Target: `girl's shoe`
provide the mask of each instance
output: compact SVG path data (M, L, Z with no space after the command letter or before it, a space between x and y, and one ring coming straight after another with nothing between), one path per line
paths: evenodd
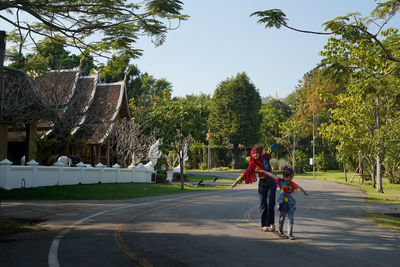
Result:
M269 230L270 229L266 226L262 227L261 226L261 230L265 232L268 232Z
M284 233L279 231L278 234L279 237L286 239L288 238Z
M291 240L295 240L295 237L293 235L289 235L289 239Z

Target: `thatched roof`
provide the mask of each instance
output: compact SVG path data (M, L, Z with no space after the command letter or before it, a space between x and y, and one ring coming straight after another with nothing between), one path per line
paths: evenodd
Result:
M26 124L33 123L48 116L47 112L48 110L44 102L34 89L33 85L26 74L23 71L8 67L3 67L0 73L0 77L4 82L0 82L0 123L4 123L16 125L17 124Z
M94 98L87 112L86 116L92 118L97 117L100 119L90 127L77 133L87 140L88 140L88 144L96 144L103 143L112 130L117 120L123 118L130 118L126 93L125 82L117 82L119 83L105 84L97 84Z
M41 96L46 99L46 103L54 108L58 107L59 123L63 124L64 130L66 125L70 125L70 131L73 136L79 139L83 138L86 139L88 144L98 144L103 143L111 131L115 122L120 118L128 118L130 117L126 92L125 82L121 82L106 84L98 84L98 75L86 76L80 76L80 69L72 69L74 70L53 71L35 79L35 85ZM55 125L47 134L51 135L53 131L57 131L57 122Z

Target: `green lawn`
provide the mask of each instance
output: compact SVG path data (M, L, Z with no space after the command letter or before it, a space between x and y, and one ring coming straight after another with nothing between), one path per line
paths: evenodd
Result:
M400 219L399 214L391 214L371 213L365 213L364 216L365 217L370 219L375 223L380 226L397 232L400 232Z
M29 189L0 190L1 199L6 200L78 200L101 200L124 199L129 199L177 193L200 190L214 190L226 188L228 186L222 186L204 187L185 183L184 190L180 190L180 184L168 184L146 183L120 183L116 184L101 184L79 185L57 186L52 186Z
M243 169L233 169L226 167L220 167L216 168L213 168L209 170L207 169L204 170L200 169L192 169L189 171L204 172L242 172L245 170Z
M350 182L353 176L353 173L347 173L347 183L345 180L344 173L341 171L328 171L326 172L316 172L316 179L326 180L331 181L359 186L361 188L368 194L368 201L379 202L391 202L400 203L400 184L390 184L385 178L383 181L383 189L384 193L377 193L375 188L371 187L371 181L366 181L362 184L358 184L358 177L354 177L353 182ZM296 178L313 178L313 174L311 171L310 173L300 174L296 174Z

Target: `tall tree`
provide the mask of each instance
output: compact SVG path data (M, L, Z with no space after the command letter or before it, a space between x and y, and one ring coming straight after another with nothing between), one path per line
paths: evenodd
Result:
M153 106L151 111L144 115L140 121L141 126L145 133L153 132L157 139L162 139L162 144L160 147L164 153L168 154L167 152L172 150L175 151L179 158L181 179L181 189L184 189L183 170L183 163L185 155L193 141L205 140L206 131L207 109L200 103L194 103L187 99L183 98L177 98L173 100L170 100L169 90L164 90L164 97Z
M213 95L210 110L209 123L212 140L215 144L233 145L232 156L232 168L237 168L239 160L239 144L247 146L251 146L257 143L260 139L260 132L259 132L261 121L260 109L261 107L261 99L258 91L255 86L250 80L246 73L243 72L220 83Z
M326 73L332 74L332 76L346 82L345 91L336 95L336 101L345 101L352 106L347 107L343 105L341 110L332 109L332 114L343 112L349 115L345 121L338 117L332 116L337 119L331 125L342 134L345 129L344 125L354 125L352 119L353 112L365 116L361 122L369 130L364 133L371 133L369 138L358 138L360 147L369 148L370 152L375 153L375 160L377 184L377 192L383 192L382 182L383 166L385 155L385 147L387 132L387 117L397 118L393 112L388 112L387 100L397 96L393 91L382 85L386 83L385 79L391 75L397 75L400 67L400 53L398 48L400 43L400 36L397 29L388 27L389 22L400 10L400 0L389 0L382 3L378 3L376 8L372 11L370 16L361 18L358 13L353 13L339 17L325 23L326 32L318 32L299 30L288 25L286 15L278 9L255 12L251 15L260 17L258 22L263 24L267 27L283 27L302 32L316 34L328 34L332 35L322 54L324 58L322 62L326 69ZM361 111L359 105L370 110ZM369 27L372 23L375 27ZM356 131L360 129L352 127ZM361 132L361 136L366 136Z
M127 86L128 88L128 92L129 104L133 115L133 119L136 121L140 120L142 116L151 111L152 107L158 102L162 101L163 98L171 95L172 91L172 84L164 78L157 79L154 76L147 73L142 74L138 73L136 77L131 78L128 82Z
M180 21L185 20L188 16L180 14L183 3L178 0L149 0L141 1L117 0L113 1L105 0L95 0L90 2L83 0L51 0L47 1L34 0L30 1L0 1L0 20L14 27L13 38L17 45L15 50L22 56L22 50L30 41L35 44L40 37L54 38L55 34L61 34L67 39L68 45L82 51L87 51L95 53L100 56L106 56L118 52L124 52L129 54L133 57L141 53L133 46L139 35L147 35L152 37L155 44L160 46L165 40L167 31L179 27Z
M396 118L393 107L389 106L390 100L397 97L398 93L387 85L387 80L394 76L399 76L400 63L387 55L387 50L383 50L381 46L373 39L359 38L366 33L359 28L343 28L330 38L322 54L324 58L322 62L327 68L327 72L339 77L342 76L347 77L346 91L336 97L350 98L350 102L357 103L364 108L363 112L358 112L363 115L364 123L373 122L373 129L369 128L370 137L366 139L361 139L362 142L369 140L368 146L364 145L363 148L370 147L370 152L375 153L375 164L370 164L376 166L376 187L378 192L383 192L382 182L383 170L383 164L385 156L385 146L388 127L384 127L389 118ZM391 45L392 37L397 35L397 29L390 28L385 31L380 32L381 43L389 46L391 55L397 57L400 53L399 49L394 49ZM365 28L366 26L360 23L358 27ZM357 108L349 105L348 110ZM327 27L336 27L333 24Z
M122 54L120 55L114 55L109 59L107 60L106 64L100 64L99 68L99 78L101 82L109 83L123 81L127 74L126 80L127 78L127 82L140 72L134 65L130 64L130 56L126 54Z
M150 134L146 135L142 131L139 124L131 120L124 120L115 127L113 129L110 136L110 145L109 143L110 151L118 158L118 164L122 166L127 166L132 163L136 164L141 162L145 160L149 160L148 155L149 149L151 145L155 143L155 139L154 135Z
M139 105L147 106L151 106L154 102L156 98L161 98L165 89L170 93L172 93L172 84L164 78L156 78L152 75L146 73L141 76L141 87L134 91L132 97L135 97L135 102Z
M272 99L266 103L262 105L260 112L262 116L262 121L260 129L261 136L261 140L260 140L263 145L268 145L273 143L282 136L279 125L284 122L290 117L291 113L290 107L282 101L276 99Z
M37 46L34 48L32 53L29 53L19 58L16 54L12 54L9 58L12 62L8 66L14 68L21 69L28 73L39 75L48 71L49 70L55 70L70 69L81 66L82 74L87 76L91 70L96 68L93 62L93 58L86 52L78 56L66 50L65 37L56 34L53 39L47 37L37 42Z

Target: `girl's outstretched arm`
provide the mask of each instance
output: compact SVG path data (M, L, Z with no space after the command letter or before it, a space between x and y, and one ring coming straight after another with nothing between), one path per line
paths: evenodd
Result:
M301 186L297 184L297 186L304 194L305 195L309 196L309 195Z

